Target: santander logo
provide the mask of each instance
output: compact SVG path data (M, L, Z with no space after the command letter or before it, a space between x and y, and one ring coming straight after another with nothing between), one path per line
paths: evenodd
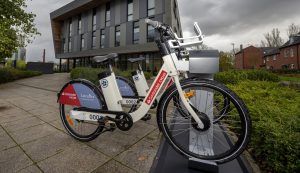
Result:
M150 92L149 96L147 97L145 103L149 105L151 104L156 95L164 81L167 76L167 72L166 71L162 71L159 75L158 79L155 83L151 91Z

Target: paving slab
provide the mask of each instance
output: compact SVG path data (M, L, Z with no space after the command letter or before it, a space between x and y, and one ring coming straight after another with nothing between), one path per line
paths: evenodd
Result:
M26 119L32 117L32 115L27 113L28 112L21 111L19 112L18 108L16 112L17 113L11 114L7 114L0 117L0 124L3 124L19 120L24 119Z
M15 172L33 164L33 163L25 154L19 147L16 147L6 150L0 152L0 172L6 173Z
M11 133L11 135L18 144L22 144L27 142L32 141L39 138L55 133L58 133L59 131L53 127L47 124L43 124L41 125L40 125L28 128L21 131L18 131Z
M141 141L137 143L133 146L116 157L116 161L117 160L126 165L140 172L144 173L149 171L152 165L154 159L156 155L158 148L158 146L152 144L144 140Z
M92 141L89 142L88 145L106 154L107 155L112 157L124 151L137 142L139 139L133 136L124 134L121 133L120 130L116 130L113 132L106 132L102 134Z
M0 151L10 148L15 147L17 144L9 137L7 133L2 133L0 136Z
M141 121L134 124L133 128L126 132L118 130L104 133L94 140L86 143L80 142L68 135L61 121L59 114L59 109L57 101L57 93L69 79L69 74L51 74L16 81L8 84L0 85L0 124L6 131L0 127L0 172L73 172L126 172L130 173L135 172L147 172L152 164L153 158L157 151L156 146L158 146L160 135L157 129L155 114L154 110L151 111L152 115L152 120L145 122ZM11 162L5 161L5 155L9 155ZM13 162L19 162L15 169ZM18 147L18 151L11 150ZM27 158L22 160L22 157Z
M40 169L36 166L35 165L31 165L31 166L25 168L17 172L20 173L42 173Z
M5 123L2 124L3 128L4 128L9 132L13 132L25 129L26 128L32 127L38 125L45 123L46 122L44 122L39 119L35 117L26 117L28 118L24 118L14 121L12 121Z
M72 145L62 152L58 154L43 161L38 163L39 167L46 173L62 173L60 172L69 173L75 173L79 172L81 173L90 172L94 170L98 167L102 165L109 160L109 158L86 145L81 145L77 144L79 145Z
M60 116L59 113L53 112L55 113L51 113L40 115L37 116L37 117L46 122L52 122L50 121L60 120Z
M55 155L62 152L68 147L73 144L77 143L79 142L69 136L61 132L62 133L58 133L44 137L38 139L32 142L27 143L20 146L25 150L25 151L32 159L33 160L37 162L45 159Z
M134 170L126 166L125 166L114 160L112 160L99 167L95 170L94 169L93 173L136 173L138 172Z

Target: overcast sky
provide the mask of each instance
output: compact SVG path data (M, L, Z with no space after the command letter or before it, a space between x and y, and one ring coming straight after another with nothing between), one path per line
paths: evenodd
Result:
M210 47L225 51L233 50L231 43L234 43L236 48L242 43L245 47L249 45L259 46L264 34L270 31L274 28L279 28L282 37L287 41L287 28L291 23L300 24L300 0L178 0L181 20L184 36L190 36L193 32L193 22L197 21L206 37L204 43ZM46 61L54 61L54 52L51 27L50 22L50 12L51 12L72 1L73 0L28 0L28 10L36 14L37 15L36 20L37 27L42 36L38 36L31 45L27 45L27 61L37 61L42 59L42 52L45 47L46 51Z

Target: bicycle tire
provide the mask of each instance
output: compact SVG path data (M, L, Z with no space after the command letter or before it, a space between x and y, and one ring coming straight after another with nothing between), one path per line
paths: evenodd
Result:
M70 124L70 117L67 116L65 111L65 107L68 106L73 107L71 106L66 104L62 104L60 103L59 105L60 115L62 122L67 132L74 138L78 140L83 142L87 142L92 140L99 136L99 135L102 131L104 127L99 124L98 122L94 122L95 129L90 132L91 133L85 134L79 134L79 132L76 132L72 124L71 122ZM95 95L101 104L101 106L99 109L107 110L107 107L103 96L99 90L95 85L90 82L86 80L80 79L75 80L71 81L64 86L60 92L59 97L60 97L65 88L69 86L70 85L79 84L85 86L93 91ZM80 123L85 122L83 121L76 120L74 121L72 120L73 124L81 122ZM73 109L77 107L75 105Z
M184 126L188 126L188 130L192 129L200 134L205 132L200 132L195 129L193 123L194 121L192 117L189 125L185 125L185 122L181 120L176 126L173 119L169 125L167 121L167 116L169 112L168 107L172 108L172 103L170 103L174 96L178 91L175 86L170 87L164 94L159 104L157 114L157 122L160 129L165 137L167 142L178 152L187 158L191 158L191 157L204 160L209 160L213 161L217 163L224 163L232 160L241 154L245 149L250 140L251 128L251 122L248 110L246 106L240 98L232 91L222 84L215 81L203 80L194 80L190 81L183 81L181 84L183 90L196 87L201 88L207 88L221 93L231 100L229 102L237 108L236 112L239 114L241 125L241 134L237 136L235 145L229 143L232 142L231 136L225 136L226 141L229 137L228 146L226 146L230 148L222 153L218 154L217 151L211 155L195 153L191 152L189 146L185 146L187 142L181 140L178 136L181 135L186 140L187 135L185 130L181 129ZM213 142L212 148L215 149L215 145L222 142L215 141L218 136L216 135L224 134L218 132L219 129L224 128L223 124L217 124L221 127L216 127L213 132ZM232 131L237 131L239 130L232 129L228 126L227 132L235 133ZM218 126L211 122L210 121L212 127ZM224 116L223 119L231 117L228 116ZM176 130L181 133L175 134ZM175 117L174 115L171 115L171 118ZM175 129L177 125L180 128ZM197 143L198 141L198 135L197 137ZM175 122L177 121L175 118ZM225 147L225 145L221 147ZM178 131L180 130L183 132Z

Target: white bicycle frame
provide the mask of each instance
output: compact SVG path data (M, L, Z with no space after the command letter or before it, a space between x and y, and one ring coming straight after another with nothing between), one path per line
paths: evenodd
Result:
M183 104L188 111L197 123L200 128L204 126L202 122L190 105L189 99L185 97L179 81L179 72L184 72L188 71L189 67L189 62L184 60L178 60L176 55L174 52L173 54L164 56L163 59L164 63L159 72L155 80L147 94L141 105L135 112L129 113L131 116L134 122L136 122L142 118L148 112L156 98L159 92L162 88L165 83L168 76L172 78L176 86ZM109 111L123 111L122 106L122 97L119 91L116 81L114 73L110 74L112 75L100 80L101 88ZM98 118L92 118L88 112L83 112L75 111L71 110L70 114L72 118L76 119L94 121L98 121ZM95 117L103 117L104 115L99 113L90 113ZM115 118L115 115L111 114L108 114L104 116Z
M184 92L181 87L179 80L179 73L185 73L189 71L189 61L184 59L179 61L175 53L173 53L163 57L164 64L162 66L150 89L147 93L146 96L138 109L130 114L134 122L136 122L142 118L149 111L159 92L165 84L167 78L171 77L175 83L177 89L182 103L197 123L200 128L204 128L204 125L191 106L189 99L184 96ZM112 72L110 76L100 80L100 85L109 111L123 111L122 105L123 99L118 88L118 87L114 73ZM71 117L75 119L93 121L98 121L99 117L108 116L113 118L117 115L111 114L91 113L87 112L70 110ZM190 43L186 43L181 46L185 47L189 45L201 44L203 37L200 29L196 23L194 23L195 29L198 34L197 38L201 38L200 41ZM176 40L170 40L169 44L171 48L177 48L173 46ZM178 38L179 40L182 38Z

